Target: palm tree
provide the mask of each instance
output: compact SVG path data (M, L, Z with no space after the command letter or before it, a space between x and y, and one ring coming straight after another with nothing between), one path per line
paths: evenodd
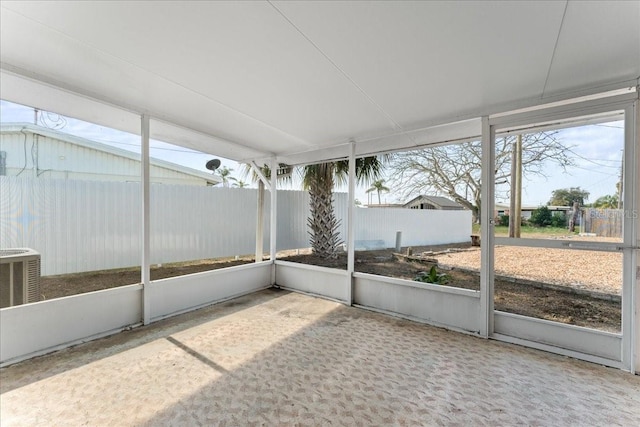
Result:
M237 181L233 183L232 186L238 188L243 188L248 187L249 184L241 180L235 180Z
M610 209L614 209L618 208L618 194L612 195L606 195L599 198L593 204L595 208Z
M288 165L283 163L279 163L278 168L278 180L286 182L291 180L291 175L292 167ZM254 171L249 164L244 164L242 171L242 177L245 178L250 177L251 182L260 184L262 182ZM271 177L271 170L269 166L265 164L259 168L261 172L268 181Z
M313 253L325 258L337 258L337 248L341 243L337 230L340 224L335 216L332 193L336 183L345 183L348 175L348 161L339 161L305 166L302 172L304 189L309 190L310 200L310 211L311 215L308 220L310 239ZM356 159L356 178L358 183L368 183L380 176L384 161L374 156Z
M310 199L310 211L311 215L307 220L310 230L310 241L313 253L326 258L337 258L337 250L341 242L337 230L340 224L335 216L332 193L336 183L343 184L347 181L349 166L347 160L305 166L301 171L303 188L309 191ZM380 158L375 157L356 158L356 178L359 183L369 183L378 178L382 172L383 164L387 157ZM283 180L291 180L291 166L284 164L279 164L279 168L284 171ZM266 178L270 178L271 172L268 166L264 165L261 169ZM246 177L251 173L251 167L246 167L244 173ZM252 173L253 182L258 181L260 191L261 181Z
M236 181L236 178L232 177L230 173L234 170L225 166L217 170L218 174L222 181L222 185L227 188L230 186L230 182L232 181Z
M381 204L381 192L389 192L390 190L388 187L384 186L384 180L377 180L373 182L371 186L371 187L365 192L370 193L374 191L377 191L378 200L378 204Z

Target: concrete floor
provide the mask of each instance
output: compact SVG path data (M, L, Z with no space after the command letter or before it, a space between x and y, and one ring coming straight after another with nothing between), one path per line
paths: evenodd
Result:
M542 352L464 335L285 291L267 290L120 334L0 369L0 424L4 426L30 426L229 425L352 425L373 426L461 425L640 426L640 378L621 371Z

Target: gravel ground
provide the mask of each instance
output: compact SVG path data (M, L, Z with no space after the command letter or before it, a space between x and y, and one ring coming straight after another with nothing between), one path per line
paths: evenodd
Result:
M495 266L497 274L531 280L567 286L612 294L620 295L622 287L622 253L539 248L508 246L495 246ZM480 265L480 248L472 248L461 252L443 254L429 257L437 258L440 264L450 266L478 270ZM589 238L578 238L583 241Z

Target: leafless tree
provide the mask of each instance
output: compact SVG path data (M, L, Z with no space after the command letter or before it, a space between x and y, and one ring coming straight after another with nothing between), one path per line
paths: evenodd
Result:
M438 146L393 154L389 167L392 187L400 191L400 196L404 199L422 194L439 195L451 198L473 212L474 222L479 222L480 218L482 180L481 179L482 155L481 143L477 141ZM526 175L544 175L547 164L554 164L563 169L572 164L572 159L568 156L569 148L564 146L557 138L557 132L542 132L523 135L522 152L523 181L526 182ZM506 186L499 186L510 182L511 155L516 135L507 135L496 139L495 177L497 196L507 196Z

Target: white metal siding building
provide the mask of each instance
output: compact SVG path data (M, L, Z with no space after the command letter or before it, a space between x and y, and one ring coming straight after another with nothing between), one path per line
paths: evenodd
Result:
M0 149L3 165L0 169L0 175L93 181L141 182L140 154L50 129L26 123L3 124L0 128ZM211 174L161 160L150 158L150 180L154 183L192 185L215 185L221 181Z

